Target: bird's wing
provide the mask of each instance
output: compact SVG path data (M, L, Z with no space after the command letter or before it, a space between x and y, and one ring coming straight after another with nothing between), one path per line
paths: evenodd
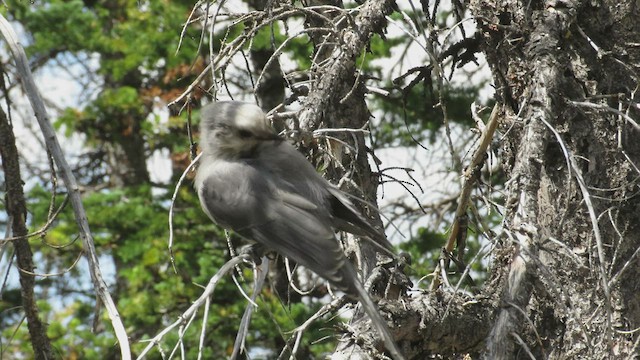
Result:
M289 194L276 200L270 207L270 216L273 220L252 226L245 231L239 232L243 235L264 244L311 270L341 289L353 293L352 286L353 279L344 277L343 269L346 258L327 218L316 211L301 207L297 203L289 201Z
M328 187L329 197L329 203L331 207L332 221L333 225L338 229L344 231L357 235L369 237L379 248L394 257L393 247L384 234L372 226L367 219L365 219L343 192L339 189L331 185Z
M285 141L275 146L266 146L260 150L260 164L269 163L275 165L271 168L279 172L275 174L281 181L280 186L298 194L325 209L331 215L331 225L337 229L369 238L378 249L394 257L393 248L382 231L376 229L365 219L348 198L346 194L322 178L304 156L292 146Z
M346 259L332 229L329 215L324 206L318 206L300 194L286 190L291 185L263 170L259 170L247 163L238 162L225 164L208 175L202 182L198 191L202 206L212 219L221 225L231 229L247 239L260 243L302 265L344 290L354 293L352 279L345 279L344 274L341 270Z
M262 193L250 176L245 176L244 172L252 169L244 169L241 165L230 162L215 162L205 168L200 168L196 177L196 186L201 205L205 213L216 223L228 229L240 229L254 222L252 209L259 207L262 201L260 197Z

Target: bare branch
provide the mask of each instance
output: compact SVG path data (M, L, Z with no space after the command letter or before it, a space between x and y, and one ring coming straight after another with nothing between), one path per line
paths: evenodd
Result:
M235 341L233 352L230 359L235 359L243 350L246 354L245 342L249 329L252 314L255 307L256 307L255 302L258 296L261 292L267 275L269 270L269 260L266 256L262 258L260 269L254 266L254 286L252 295L243 315L240 324Z
M47 112L30 70L25 52L18 40L17 36L9 23L4 16L0 15L0 31L6 40L16 64L25 91L34 110L48 149L55 161L67 189L76 220L83 243L84 252L89 264L89 269L94 288L98 296L104 304L109 316L120 346L122 359L131 359L131 353L127 334L114 302L103 279L95 247L76 180L65 158L54 130L48 118Z
M234 269L235 266L250 260L250 256L246 254L242 254L231 259L221 267L215 275L210 279L201 296L173 323L164 329L153 338L149 340L149 344L140 354L137 358L139 360L144 358L154 346L159 346L163 337L177 327L184 325L187 320L193 318L198 310L207 300L213 293L221 278Z
M463 175L464 182L458 199L454 222L447 242L444 249L447 253L451 253L461 234L466 232L466 226L462 228L461 223L462 219L466 217L471 192L480 174L480 170L484 163L486 157L486 153L498 124L498 105L495 105L491 114L489 121L480 138L480 143L474 154L470 163L466 168ZM431 288L434 289L439 285L438 274L441 272L436 268Z
M589 102L571 101L570 103L576 106L581 107L607 111L608 112L614 113L622 117L637 130L640 130L640 125L636 121L626 114L618 110L605 105Z

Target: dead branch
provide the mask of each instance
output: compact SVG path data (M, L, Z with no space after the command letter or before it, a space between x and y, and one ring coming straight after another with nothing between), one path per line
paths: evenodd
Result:
M468 219L466 215L469 203L471 192L478 179L480 174L480 170L484 164L487 150L492 140L498 124L498 105L493 108L488 124L482 133L479 145L474 154L470 163L466 168L463 174L464 181L457 203L455 217L449 237L444 249L447 254L451 253L456 243L460 241L461 234L466 234L466 225L462 226L463 222ZM434 273L434 278L431 288L434 289L439 285L439 275L440 271L438 264ZM459 251L463 250L458 248Z
M182 329L181 333L184 333L185 328L188 327L196 314L199 308L202 307L212 294L222 277L234 269L235 266L250 260L250 255L244 254L235 257L231 259L221 267L219 271L210 279L201 296L182 314L178 318L178 319L164 329L153 338L148 341L149 343L137 358L139 360L144 358L154 346L160 346L160 342L164 337L167 334L177 327ZM180 340L176 346L178 346L181 342Z
M56 164L67 189L82 242L85 255L89 265L89 269L94 288L105 307L109 316L120 347L122 359L131 359L131 353L127 334L116 307L102 275L93 239L76 180L65 158L52 125L49 120L46 109L32 75L26 55L13 29L4 16L0 15L0 30L9 47L13 57L25 91L34 110L36 118L43 134L46 145Z

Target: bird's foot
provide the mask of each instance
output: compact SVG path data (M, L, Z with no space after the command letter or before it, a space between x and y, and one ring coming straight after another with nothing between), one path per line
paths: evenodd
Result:
M266 252L265 246L258 244L252 244L243 246L239 250L239 255L248 255L253 263L255 263L259 267L262 263L262 259Z

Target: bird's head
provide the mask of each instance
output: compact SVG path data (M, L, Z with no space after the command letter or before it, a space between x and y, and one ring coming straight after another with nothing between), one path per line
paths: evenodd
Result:
M221 157L235 158L248 156L254 152L256 148L261 142L279 139L271 127L263 111L257 106L252 104L234 101L227 101L213 103L202 108L201 112L200 133L200 141L203 153Z

